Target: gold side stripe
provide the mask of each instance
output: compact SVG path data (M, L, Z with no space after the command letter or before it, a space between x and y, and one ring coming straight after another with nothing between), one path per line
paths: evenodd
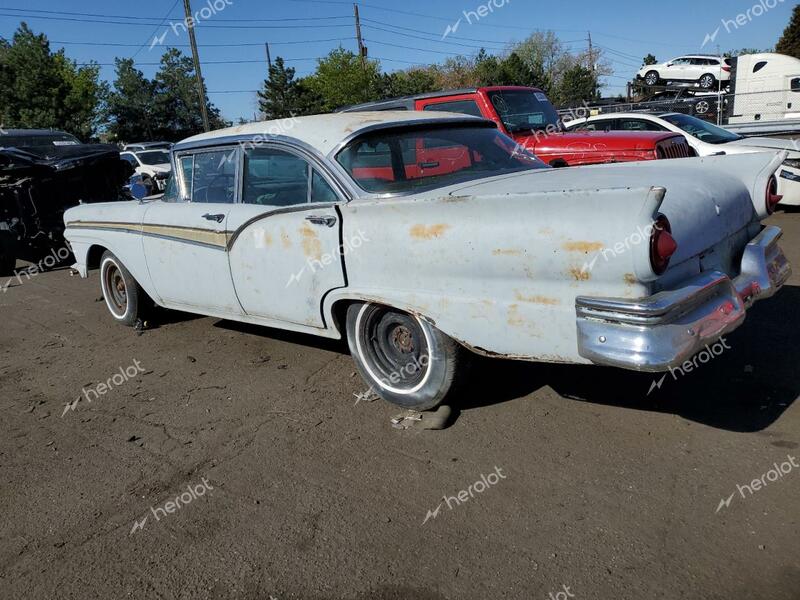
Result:
M180 241L192 242L222 248L227 247L228 231L214 231L198 228L164 225L155 225L135 223L105 222L94 222L82 221L68 223L66 228L81 229L98 229L127 231L147 235L172 239Z

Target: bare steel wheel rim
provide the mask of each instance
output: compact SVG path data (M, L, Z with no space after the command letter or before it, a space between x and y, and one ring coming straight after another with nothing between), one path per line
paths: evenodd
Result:
M106 300L110 310L116 317L120 318L124 316L127 311L128 304L127 289L123 274L118 266L114 262L110 260L106 262L103 275L103 282Z
M367 304L360 309L355 326L356 344L363 366L372 381L382 388L397 394L411 394L420 390L428 380L430 373L431 349L431 339L421 320L415 316L383 306Z

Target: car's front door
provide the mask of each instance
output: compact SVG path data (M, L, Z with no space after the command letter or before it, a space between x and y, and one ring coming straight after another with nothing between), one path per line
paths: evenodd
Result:
M230 269L237 296L246 315L271 320L320 328L326 327L321 310L323 298L330 290L344 286L343 253L362 245L365 240L342 240L339 204L346 200L330 175L324 175L321 166L301 151L287 146L271 145L251 148L244 152L241 202L235 205L228 218L228 228L232 232L229 244Z
M188 310L223 315L241 315L242 311L235 294L230 275L227 250L228 216L233 205L238 184L239 149L229 147L183 152L176 155L175 193L165 194L164 200L151 203L145 212L142 229L144 252L155 290L163 303L171 307L183 307Z

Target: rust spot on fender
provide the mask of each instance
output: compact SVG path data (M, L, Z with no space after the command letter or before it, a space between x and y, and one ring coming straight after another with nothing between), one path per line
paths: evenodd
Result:
M600 242L574 241L571 241L563 244L562 246L565 250L573 252L581 252L587 254L591 252L595 252L604 249L604 244Z
M508 309L508 314L507 321L508 325L515 327L519 327L525 324L525 321L519 313L519 308L517 304L511 304Z
M569 270L569 275L577 281L588 281L590 278L590 272L579 267L571 267Z
M527 296L518 291L515 291L515 296L518 301L523 302L536 304L549 305L553 306L562 303L558 299L540 295L533 295Z
M410 232L411 237L422 240L427 240L440 238L446 230L450 228L450 225L444 224L437 224L429 226L419 224L411 227Z
M305 225L299 230L302 237L302 243L303 251L306 257L315 260L320 260L322 253L322 246L318 236L317 232L307 225Z
M493 250L492 254L495 256L520 256L523 254L523 250L519 249L502 249L498 248L498 249Z
M632 285L637 283L637 279L635 275L631 273L626 273L624 276L624 280L626 284Z

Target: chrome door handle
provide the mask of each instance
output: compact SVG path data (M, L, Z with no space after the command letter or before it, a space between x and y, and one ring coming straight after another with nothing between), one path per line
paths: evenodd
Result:
M337 222L337 218L334 216L309 216L305 219L315 225L324 225L328 227L333 227Z
M210 221L214 221L218 223L220 223L225 219L225 215L223 214L211 214L207 213L201 216L203 218Z

